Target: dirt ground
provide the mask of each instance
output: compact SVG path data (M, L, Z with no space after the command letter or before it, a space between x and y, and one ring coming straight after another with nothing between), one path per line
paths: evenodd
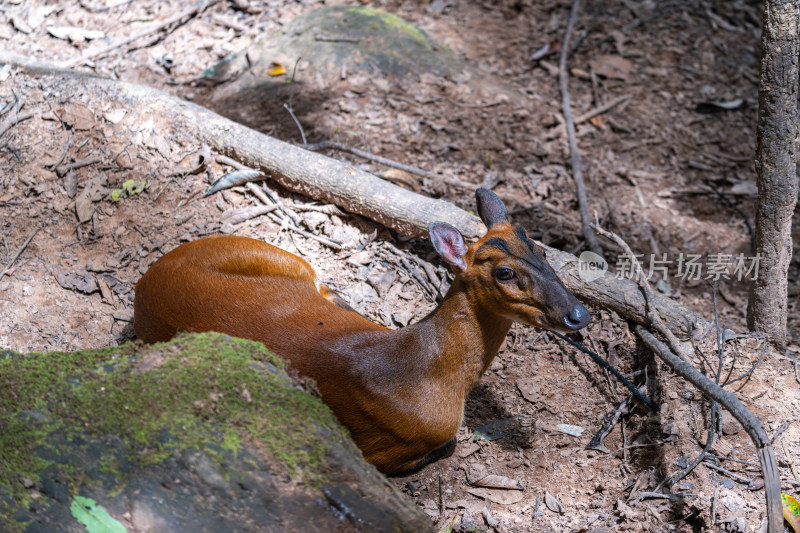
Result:
M306 258L316 269L320 279L342 292L354 308L378 322L395 328L420 319L434 307L437 287L419 278L420 262L431 262L442 280L446 272L425 239L408 239L361 217L315 210L315 203L268 183L272 194L294 209L306 231L341 243L341 251L262 216L232 227L224 224L224 211L258 203L244 186L202 199L207 184L232 169L215 160L203 174L175 174L181 158L200 148L188 138L160 136L155 116L131 139L115 133L120 110L98 109L75 94L49 94L33 79L9 67L0 69L0 122L17 99L32 117L0 135L0 264L6 265L36 228L40 228L0 282L0 348L27 351L69 350L118 344L131 338L133 285L154 260L183 242L221 231L261 238ZM584 448L627 396L590 359L550 334L516 324L500 354L469 399L455 454L395 483L411 495L439 528L455 518L462 531L474 526L503 531L761 531L765 517L756 456L746 433L725 415L714 456L673 487L674 499L638 498L697 457L710 424L708 402L637 343L630 324L609 311L594 309L592 325L577 337L643 385L662 407L659 415L634 402L596 451ZM591 211L604 226L620 234L645 261L667 258L670 270L653 274L658 288L710 319L714 314L712 283L678 271L679 258L699 254L708 274L714 262L750 255L755 195L754 155L761 4L752 2L648 1L603 2L586 5L574 32L580 43L570 60L572 109L575 117L625 96L615 107L577 126ZM526 96L518 106L485 94L464 94L458 81L430 76L397 80L343 75L311 103L298 91L286 92L285 101L268 102L273 120L251 126L284 140L300 142L300 132L282 105L291 103L311 143L328 138L469 183L492 187L533 237L572 253L584 250L554 69L559 54L541 55L543 46L559 46L569 11L569 2L513 0L466 2L435 0L431 2L368 2L413 22L471 64ZM147 85L200 102L209 94L195 83L205 69L316 6L338 2L218 2L195 16L100 56L83 67L101 75ZM130 35L189 6L191 2L92 0L59 4L43 0L11 0L0 5L0 42L5 50L60 65ZM749 377L730 386L774 434L785 492L797 495L800 448L800 387L793 361L800 354L799 257L796 252L790 271L789 351L782 355L769 350ZM726 328L744 333L747 286L732 267L718 285L718 313ZM762 342L743 337L729 343L723 375L742 376L760 359ZM474 191L406 175L415 189L474 210ZM469 484L491 473L517 481L523 491L479 488ZM115 202L108 196L126 180L149 180L147 190ZM56 39L62 26L101 31L96 41ZM712 332L696 343L716 369ZM379 175L386 168L342 153L332 153ZM96 157L100 160L69 172L66 164ZM585 429L577 436L564 433L560 423ZM83 224L74 206L86 198ZM214 109L232 117L236 109Z

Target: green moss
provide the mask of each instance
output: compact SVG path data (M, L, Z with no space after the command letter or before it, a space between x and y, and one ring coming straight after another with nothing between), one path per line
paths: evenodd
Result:
M386 26L394 29L398 32L406 35L410 37L423 47L429 50L433 49L430 39L425 32L401 18L385 11L370 7L364 6L348 6L345 13L352 14L357 14L367 18L374 18L379 20ZM379 24L373 23L369 26L375 30L379 29Z
M28 491L23 488L23 479L38 480L37 473L56 463L61 476L69 472L70 459L76 452L70 441L85 442L85 437L119 436L131 456L121 459L143 465L156 463L174 454L176 450L197 449L218 457L224 452L235 454L245 441L286 466L287 471L317 471L329 449L328 443L346 437L331 411L314 396L295 386L284 373L285 363L267 351L262 344L211 333L181 337L168 343L150 346L133 343L118 348L70 353L10 355L0 359L0 486L20 504L25 505ZM99 472L118 472L118 465L106 457L99 465ZM77 481L81 469L76 467L70 477Z

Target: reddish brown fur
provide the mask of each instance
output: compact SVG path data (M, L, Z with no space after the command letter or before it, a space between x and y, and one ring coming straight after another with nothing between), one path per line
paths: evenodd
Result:
M501 237L513 247L512 254L527 252L509 223L498 223L466 252L467 271L457 275L448 294L436 310L420 322L401 329L387 329L332 303L327 289L316 289L313 270L305 260L258 240L233 236L215 236L184 244L158 260L136 285L135 306L135 332L145 342L165 341L180 331L218 331L259 341L288 361L301 374L316 380L324 402L332 408L369 461L388 474L415 468L428 453L452 440L461 423L466 396L490 364L505 337L513 319L545 327L560 327L547 317L549 310L540 304L549 299L536 290L545 283L528 284L520 297L518 289L498 288L492 274L497 263L510 264L521 270L531 267L491 246L480 248L491 237ZM553 273L554 281L568 294Z

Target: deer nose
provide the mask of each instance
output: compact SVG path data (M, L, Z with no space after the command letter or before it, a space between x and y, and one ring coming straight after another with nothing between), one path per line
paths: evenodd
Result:
M563 322L566 327L572 330L576 331L588 325L590 318L590 312L581 304L576 302L576 304L569 313L563 317Z

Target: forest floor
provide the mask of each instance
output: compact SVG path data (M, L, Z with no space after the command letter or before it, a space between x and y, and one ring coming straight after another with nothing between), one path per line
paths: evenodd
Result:
M395 483L409 493L439 527L457 516L458 524L507 531L760 531L765 517L756 456L746 433L726 415L711 456L671 490L686 495L670 499L637 498L700 454L709 425L709 403L638 344L629 323L612 312L593 308L593 323L576 337L644 384L662 407L658 415L635 403L605 439L603 451L584 449L609 413L615 412L627 394L584 355L551 335L526 326L514 326L502 351L468 400L455 454ZM579 16L573 37L581 40L569 62L572 105L575 117L623 97L613 108L577 126L591 213L643 255L645 266L657 265L651 281L682 304L713 320L715 309L712 279L717 276L716 309L725 328L744 333L749 274L738 268L752 266L751 233L756 194L754 160L760 28L760 2L646 1L596 2ZM245 187L202 199L207 184L231 169L215 161L200 175L174 175L180 159L200 148L189 139L161 134L156 115L131 139L114 134L124 110L95 108L80 95L47 94L31 79L9 67L0 69L0 106L4 115L17 98L33 116L0 136L0 265L5 265L36 228L40 228L0 283L0 348L22 351L68 350L117 344L132 338L132 298L135 283L153 261L182 242L222 230L221 213L255 202ZM344 73L305 99L302 85L273 101L257 129L286 141L301 142L300 132L283 104L292 105L310 142L330 139L477 186L491 186L535 239L576 254L584 250L555 73L559 55L542 49L559 47L570 9L567 1L367 2L411 21L477 69L524 96L513 103L485 91L466 92L460 80L431 76L398 79ZM362 217L304 210L312 201L270 184L276 196L301 213L306 230L344 244L338 251L261 216L232 228L236 234L258 237L306 258L323 281L343 293L354 308L380 323L396 328L424 317L436 304L416 279L410 254L445 271L425 239L407 239ZM204 70L312 8L337 2L243 1L218 3L170 28L113 50L79 67L202 102L209 91L195 84ZM11 0L0 5L0 42L5 50L61 65L190 7L191 2L96 0L56 4L43 0ZM769 349L750 376L730 386L777 437L775 447L783 480L796 480L800 445L800 384L792 363L800 354L800 258L797 247L790 271L789 350L783 355ZM760 359L763 343L754 337L730 341L721 376L742 377ZM474 210L474 192L431 179L402 176L410 188ZM127 179L149 179L147 191L113 203L107 195ZM469 484L489 473L517 480L524 491L478 488ZM95 41L56 38L64 27L103 32ZM696 342L716 371L714 332ZM387 168L341 153L328 153L380 175ZM101 161L67 172L65 164L96 157ZM560 423L585 428L578 437L561 432ZM87 222L79 223L74 206L83 198ZM618 249L606 247L611 269L617 267ZM701 272L687 270L685 260L695 256ZM786 482L781 490L796 495L798 486ZM233 116L237 110L217 108L216 113ZM797 217L793 242L800 242Z

